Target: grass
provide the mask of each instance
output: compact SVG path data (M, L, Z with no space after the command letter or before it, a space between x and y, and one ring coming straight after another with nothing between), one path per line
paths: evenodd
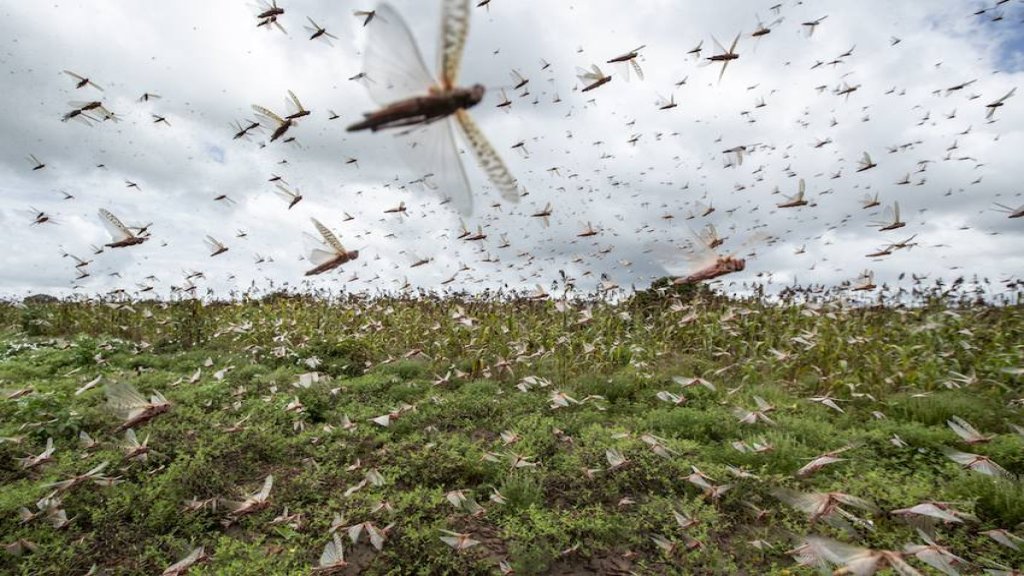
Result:
M820 534L858 545L897 550L919 539L912 524L885 513L929 500L948 501L979 518L976 522L935 526L938 539L962 557L1020 567L1024 557L978 533L990 528L1016 529L1024 520L1024 488L1019 480L999 480L963 469L941 454L944 447L988 455L1014 475L1024 475L1024 439L1007 425L1023 425L1020 365L1024 364L1024 314L1019 306L992 307L932 299L917 307L848 307L837 301L815 303L732 301L705 294L660 299L647 294L615 304L592 299L564 303L461 296L308 298L285 295L234 302L63 302L0 306L0 397L26 390L0 405L0 543L29 540L38 548L19 557L0 551L0 574L85 574L94 564L113 574L154 574L203 544L212 558L189 574L306 574L316 564L336 515L345 526L365 522L389 529L382 551L345 539L350 571L371 574L496 574L501 560L521 574L633 571L642 574L810 574L786 553L805 534ZM75 390L97 377L165 394L173 408L135 430L153 450L147 462L125 461L118 419L106 404L103 383L76 396ZM801 491L842 491L870 500L881 512L865 514L875 527L848 533L810 520L772 495L779 486ZM58 531L44 518L21 522L19 508L34 510L48 483L82 473L105 460L118 485L83 485L62 496L70 523ZM269 507L226 527L224 507L183 511L188 499L242 499L258 489L267 473L275 476ZM958 415L995 438L987 444L966 447L944 422ZM850 444L846 459L802 480L793 474L812 457ZM770 423L738 423L735 408L755 409L755 395L774 405ZM49 437L55 441L54 462L26 472L15 458L41 453ZM729 490L712 500L688 480L695 467ZM481 544L458 553L441 541L442 530L468 533ZM476 516L449 503L445 494L460 489L486 509ZM676 543L692 537L702 545L666 553L651 540L656 535ZM716 389L677 384L675 376L706 378ZM770 452L738 451L735 442L770 444ZM627 463L609 470L608 449L618 449ZM842 413L808 399L827 395L837 399ZM308 387L299 386L299 375L316 370L322 378ZM99 442L90 452L79 447L80 430ZM675 522L674 509L696 520L685 531ZM679 405L657 399L662 390L686 397ZM666 456L655 454L644 435L655 435ZM395 417L386 428L370 421L390 412ZM743 469L757 478L736 478L729 467ZM384 482L360 485L373 470ZM553 409L556 392L572 399Z

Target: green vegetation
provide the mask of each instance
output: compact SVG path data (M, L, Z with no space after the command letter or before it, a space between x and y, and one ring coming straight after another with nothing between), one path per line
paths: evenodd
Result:
M921 541L914 523L888 512L938 500L977 519L930 526L939 543L979 566L1024 566L1024 556L980 533L998 527L1024 535L1024 437L1010 425L1024 425L1024 315L1019 307L952 306L934 302L912 309L729 301L700 289L659 298L651 293L617 304L452 297L315 299L285 295L233 303L172 302L44 302L0 308L0 543L30 540L37 549L18 556L0 550L0 574L85 574L94 564L112 574L156 574L201 544L211 557L188 574L307 574L316 565L336 517L343 528L368 521L387 536L379 552L362 536L356 545L343 533L349 571L370 574L497 574L502 560L519 574L635 571L640 574L813 574L786 553L811 533L870 548L896 550ZM146 396L159 391L172 403L171 409L134 428L150 449L147 461L125 460L124 435L103 391L107 382L128 382ZM843 529L809 517L776 497L781 487L801 493L839 491L869 500L878 510L846 509L863 520ZM18 515L54 490L44 485L84 473L106 460L115 485L82 484L60 495L69 524L57 530L45 515L25 522ZM218 499L243 500L258 490L269 473L276 479L266 508L228 523L228 510ZM966 469L943 454L945 447L988 456L1016 478L997 478ZM968 446L946 424L956 416L995 438ZM839 461L801 479L793 474L814 457L849 446ZM441 540L442 530L467 534L479 544L458 552ZM48 437L54 441L53 461L27 470L19 459L44 452ZM739 417L758 410L768 419L744 424ZM98 443L88 451L79 443L82 430ZM78 395L75 391L98 376L103 380ZM833 398L841 411L810 398ZM452 503L456 489L467 499L458 507ZM666 552L653 537L678 546ZM923 574L933 569L908 556ZM673 512L693 522L682 527Z

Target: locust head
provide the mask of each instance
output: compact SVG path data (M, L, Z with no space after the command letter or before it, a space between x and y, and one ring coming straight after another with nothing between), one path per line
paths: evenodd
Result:
M458 102L462 108L467 109L472 107L481 102L487 89L481 84L475 84L471 88L459 90L457 94Z
M718 265L722 271L723 274L742 271L745 269L745 259L729 257L724 257L719 260Z

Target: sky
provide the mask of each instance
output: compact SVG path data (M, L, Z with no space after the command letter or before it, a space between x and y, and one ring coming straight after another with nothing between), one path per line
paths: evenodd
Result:
M420 134L346 132L345 127L379 107L356 74L384 78L388 70L365 70L362 52L370 34L395 34L394 22L364 21L352 12L374 8L369 1L279 0L285 31L257 26L257 7L244 2L184 0L177 2L0 2L0 101L0 223L13 234L9 250L0 251L0 296L104 294L114 290L165 296L191 281L198 292L226 296L252 287L373 291L550 287L563 271L583 291L611 285L644 288L656 277L691 273L711 254L693 248L695 235L711 224L725 240L718 253L746 257L746 269L716 281L726 291L741 291L751 283L841 286L869 269L877 284L908 285L915 274L933 280L979 275L997 283L1019 278L1024 268L1024 219L1011 219L995 205L1024 206L1020 150L1024 149L1024 92L1008 98L989 120L986 106L1024 83L1024 1L1012 0L997 8L975 1L806 0L802 2L724 0L719 2L495 0L474 8L458 83L487 86L487 96L469 112L519 183L522 196L514 203L502 200L460 137L457 145L473 190L475 210L463 225L487 236L478 242L460 239L460 215L435 187L455 172L429 163L438 151ZM393 7L407 22L434 74L442 5L440 1L394 0ZM237 140L231 123L251 121L254 103L283 114L289 89L311 113L273 143L268 129ZM325 223L358 258L331 273L308 278L311 217ZM93 251L111 240L97 212L103 207L131 226L149 225L150 240L138 246ZM62 122L75 103L97 100L121 121ZM576 69L597 64L613 80L585 94ZM720 79L714 38L727 46L738 36L737 58ZM638 47L643 80L607 61ZM304 196L293 208L275 193L275 174ZM898 202L905 227L880 232L887 208ZM807 206L777 208L797 190L805 181ZM309 40L309 17L337 38ZM206 235L223 242L229 251L211 258ZM882 257L866 257L892 243L909 245ZM102 86L76 88L70 70ZM76 280L75 259L87 260L89 276ZM861 198L878 194L880 206L862 209ZM551 204L549 225L532 216ZM865 151L877 166L857 172ZM530 82L514 91L513 69ZM759 19L772 32L753 39ZM678 106L662 110L658 100L671 97ZM742 163L728 149L747 146ZM802 23L822 19L812 35ZM405 215L384 212L404 202ZM502 88L513 104L501 109ZM30 154L46 165L37 171Z

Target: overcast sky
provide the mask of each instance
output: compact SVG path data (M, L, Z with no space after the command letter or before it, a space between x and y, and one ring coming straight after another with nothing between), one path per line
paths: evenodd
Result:
M1024 2L1014 0L974 17L986 4L965 0L791 2L730 0L716 2L492 0L487 8L474 8L460 82L488 86L487 96L471 113L527 193L516 205L502 201L468 151L462 157L474 189L476 211L465 224L488 235L482 242L459 240L459 215L437 192L412 182L424 175L422 152L392 133L347 133L344 128L378 106L353 76L363 70L362 47L377 21L364 28L352 11L374 5L347 1L280 0L286 32L256 26L256 9L243 1L0 2L0 101L0 222L12 233L11 246L0 253L0 294L94 294L149 285L163 295L196 270L200 291L304 284L304 232L315 234L310 216L336 231L347 248L361 250L359 259L307 285L355 290L396 290L403 284L441 289L549 285L563 269L583 289L594 289L603 273L622 286L644 287L668 271L682 275L692 263L680 247L708 223L728 238L720 250L749 256L746 271L721 279L725 287L751 281L836 285L871 269L879 285L903 272L942 278L978 274L1002 281L1024 272L1024 219L1010 219L994 205L1023 205L1024 91L1006 100L988 122L986 106L1024 82ZM289 88L312 113L287 132L296 142L268 142L269 131L234 141L231 122L252 120L254 103L283 114ZM396 0L432 69L440 30L440 1ZM91 248L111 241L96 212L107 208L129 225L152 224L148 243L94 254ZM61 122L74 101L101 100L122 122ZM738 54L718 83L721 66L704 60L716 52L713 37L728 46L739 32ZM612 82L584 94L575 69L597 63ZM641 46L642 81L606 61ZM897 201L907 226L885 233L872 226ZM305 198L290 210L269 180L276 173ZM864 256L915 235L916 246L879 259ZM331 44L309 40L307 16L338 37ZM778 208L806 180L807 207ZM90 276L75 282L75 263L64 251L89 261ZM212 259L203 240L208 233L229 247ZM71 70L103 87L75 89ZM511 91L513 68L531 81L522 90ZM878 194L882 206L862 210L860 200L866 194ZM868 152L878 167L857 173L862 153ZM551 202L550 227L532 216ZM724 150L748 146L742 165ZM809 38L802 23L826 17ZM661 111L658 97L673 97L678 107ZM772 33L752 39L759 17ZM503 86L513 104L498 109ZM402 202L406 216L383 213ZM834 93L845 84L858 89L847 96ZM589 222L600 233L580 239ZM699 60L687 53L703 41ZM29 153L47 165L35 171ZM33 224L40 211L51 221ZM528 156L511 147L523 141ZM140 103L144 92L161 97ZM235 204L213 200L225 193Z

